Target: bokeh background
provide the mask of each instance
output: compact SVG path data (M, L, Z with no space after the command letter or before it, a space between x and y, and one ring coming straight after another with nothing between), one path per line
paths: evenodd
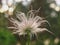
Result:
M26 13L30 10L33 9L31 10L36 10L40 8L41 8L39 12L37 13L36 14L42 17L47 20L48 20L49 24L50 22L50 26L46 23L42 24L42 27L46 27L49 31L53 32L55 34L52 34L46 31L42 32L38 34L38 40L36 40L36 37L33 37L31 41L31 45L60 45L60 0L0 0L0 45L25 45L26 40L27 39L22 36L14 35L13 35L10 30L11 29L6 28L12 24L8 21L9 16L10 17L15 17L16 13L17 12L21 11L25 13Z

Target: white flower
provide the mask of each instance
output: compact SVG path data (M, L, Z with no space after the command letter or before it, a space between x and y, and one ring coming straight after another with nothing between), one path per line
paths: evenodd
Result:
M28 33L32 34L36 34L35 35L39 32L41 32L45 30L48 31L46 28L42 28L40 27L43 22L47 22L48 24L48 21L46 20L42 20L44 19L39 16L34 14L33 11L34 10L32 10L28 12L26 16L25 14L21 12L16 15L17 17L17 19L12 19L14 18L9 19L11 23L12 22L14 26L8 28L14 29L13 34L24 35Z

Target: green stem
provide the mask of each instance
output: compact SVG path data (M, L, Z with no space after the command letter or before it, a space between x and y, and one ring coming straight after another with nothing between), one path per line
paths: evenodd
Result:
M30 33L28 33L27 36L27 41L26 45L30 45Z

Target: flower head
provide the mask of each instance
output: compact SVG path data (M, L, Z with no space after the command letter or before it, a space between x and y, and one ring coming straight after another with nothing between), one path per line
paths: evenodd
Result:
M33 11L35 10L32 10L28 12L26 16L24 13L20 12L16 15L17 17L17 19L12 18L8 19L11 21L9 22L12 22L14 26L8 28L14 29L13 32L13 34L24 35L28 33L32 34L36 34L35 35L39 32L41 32L45 30L47 31L47 29L46 28L42 28L40 27L43 22L47 22L48 24L48 21L47 20L43 20L43 18L39 16L34 14Z

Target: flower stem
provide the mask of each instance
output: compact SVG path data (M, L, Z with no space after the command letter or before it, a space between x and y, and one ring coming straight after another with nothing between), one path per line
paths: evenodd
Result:
M30 33L27 34L28 38L27 36L27 41L26 45L30 45Z

